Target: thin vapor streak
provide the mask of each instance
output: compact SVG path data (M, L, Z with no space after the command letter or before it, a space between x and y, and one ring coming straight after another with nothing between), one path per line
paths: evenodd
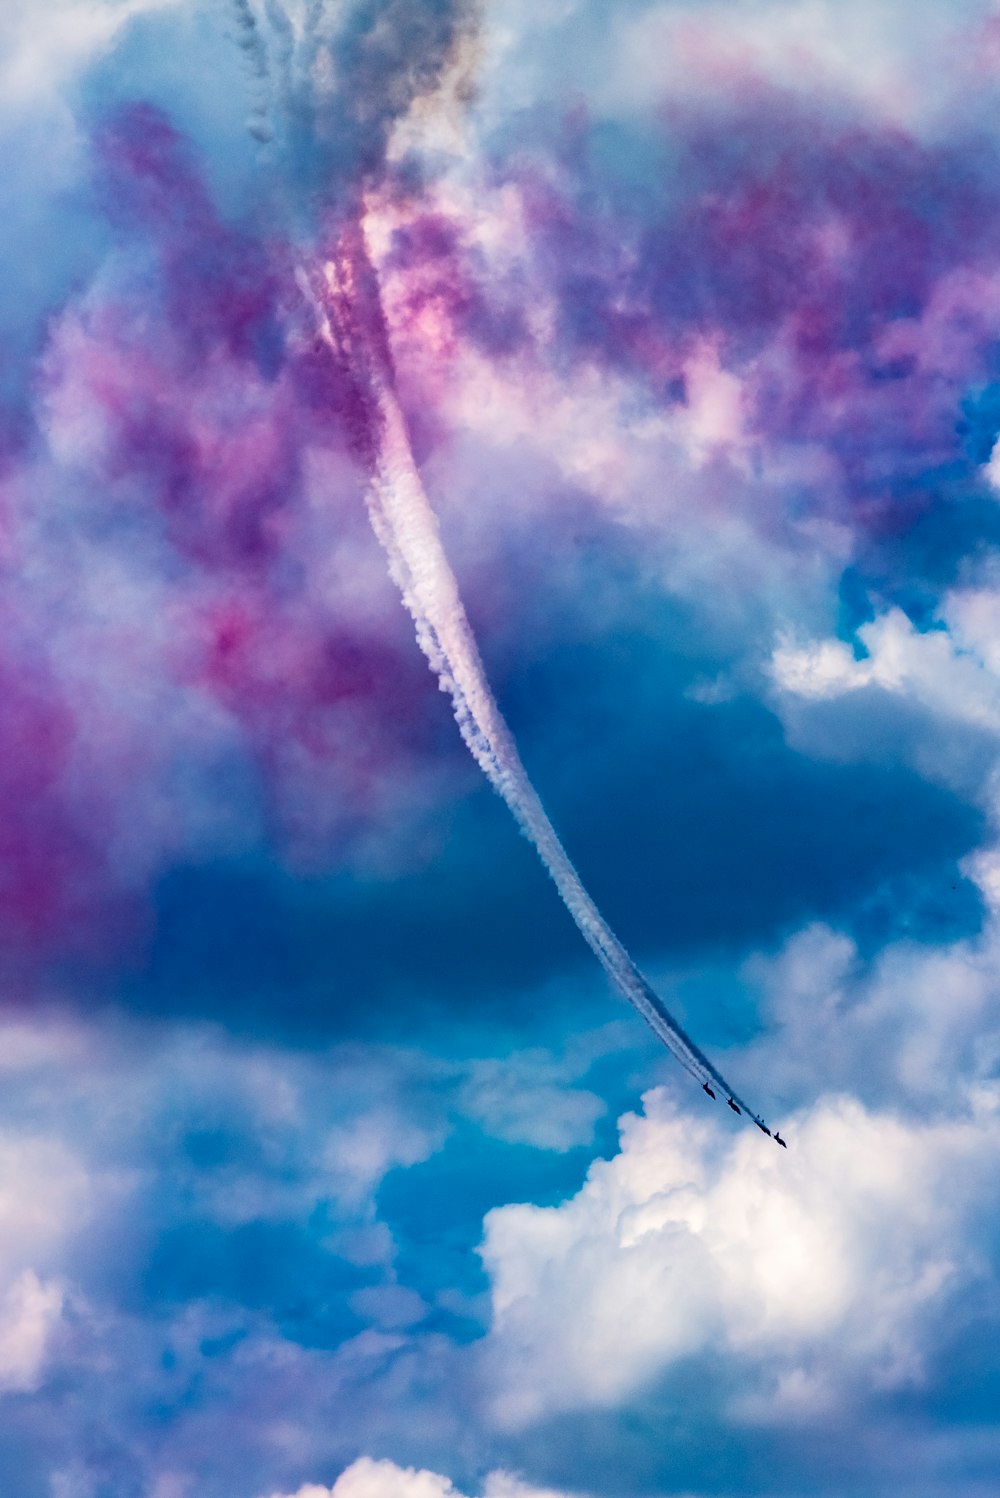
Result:
M270 116L272 104L272 79L267 47L261 34L257 19L249 0L232 0L235 25L237 29L237 43L246 58L255 85L252 91L256 96L255 107L247 123L251 135L262 144L269 142L273 133Z
M507 804L522 831L535 848L576 925L610 979L687 1071L703 1084L713 1082L763 1128L763 1120L735 1091L668 1011L595 905L565 850L522 763L512 735L494 697L438 529L437 520L415 465L405 419L396 395L388 353L381 354L359 315L354 261L367 262L364 246L327 263L318 277L300 271L299 282L315 308L321 335L341 365L361 382L372 474L366 498L373 528L388 557L390 571L415 625L417 639L442 689L450 695L460 732L475 760Z

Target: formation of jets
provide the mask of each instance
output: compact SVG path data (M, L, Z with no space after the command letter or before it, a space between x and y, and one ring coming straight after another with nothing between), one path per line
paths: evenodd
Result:
M755 1118L754 1121L759 1129L783 1148L787 1149L787 1143L781 1137L779 1131L775 1130L773 1134L766 1124ZM727 1100L728 1107L738 1115L742 1116L742 1111L731 1095ZM703 1084L703 1089L714 1101L717 1096L707 1082Z

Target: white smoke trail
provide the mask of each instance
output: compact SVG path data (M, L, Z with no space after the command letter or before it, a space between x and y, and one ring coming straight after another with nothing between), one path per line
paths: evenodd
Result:
M587 893L531 782L491 690L438 529L436 518L417 470L387 357L381 355L357 314L358 293L353 258L346 254L324 265L318 277L299 272L299 285L314 306L321 334L341 364L363 380L370 409L373 471L366 499L373 527L388 557L391 574L414 621L418 642L444 691L450 695L461 734L476 761L507 804L525 836L533 844L574 921L611 980L690 1074L703 1084L714 1083L768 1133L762 1119L743 1101L669 1013ZM367 259L362 246L358 259Z

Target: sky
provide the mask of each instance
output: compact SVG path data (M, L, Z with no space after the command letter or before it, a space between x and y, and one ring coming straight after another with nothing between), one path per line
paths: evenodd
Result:
M1000 5L981 0L46 0L3 0L0 30L0 1493L27 1498L988 1498L1000 1483ZM474 647L533 786L597 906L696 1046L789 1144L784 1151L703 1091L607 981L530 844L462 740L483 748L436 645L453 625Z

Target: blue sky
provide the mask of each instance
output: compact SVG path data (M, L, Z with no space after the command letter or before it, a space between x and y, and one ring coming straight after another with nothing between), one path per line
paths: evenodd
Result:
M1000 17L992 4L773 0L347 1L9 0L0 19L0 570L0 1490L14 1498L978 1498L997 1491L1000 855L997 840L1000 727ZM377 345L489 679L532 781L598 906L695 1042L789 1141L786 1153L705 1095L608 984L536 856L465 747L365 513L389 450L364 361L323 345L316 286L334 311L343 267L364 269L352 315Z

